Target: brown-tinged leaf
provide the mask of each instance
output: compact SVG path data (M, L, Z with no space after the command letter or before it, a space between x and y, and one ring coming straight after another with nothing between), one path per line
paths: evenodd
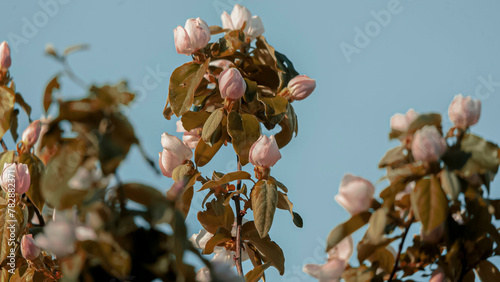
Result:
M386 274L390 274L391 273L395 263L395 258L394 256L387 248L383 247L384 248L379 248L375 250L375 252L367 259L372 263L378 262L379 266Z
M264 276L264 272L271 264L272 263L268 262L267 263L254 267L254 269L248 272L245 276L245 281L248 282L257 282Z
M486 260L482 260L477 266L475 269L481 281L488 282L500 281L500 273L498 269L495 265L490 262Z
M293 211L293 203L288 199L287 194L283 193L280 191L278 191L278 199L277 208L285 210L288 210L292 216L293 221L296 226L300 228L304 227L303 226L303 221L299 214L294 212Z
M223 203L223 198L218 199L214 199L206 204L206 210L198 212L198 221L200 222L204 229L213 234L215 234L219 227L225 228L231 230L232 226L234 222L234 214L230 205L224 206Z
M225 57L230 56L236 53L241 46L245 39L244 33L240 30L231 30L233 31L226 32L225 36L219 39L219 41L212 45L211 48L212 56L217 57Z
M27 114L29 122L31 123L32 122L31 118L31 114L32 110L31 106L25 102L24 98L23 97L20 93L16 93L15 98L15 103L17 103L24 111Z
M182 200L178 202L178 209L181 211L185 218L186 218L189 212L194 193L194 189L191 185L191 187L187 188L182 195L181 199Z
M411 194L411 205L417 219L422 222L422 227L424 232L429 232L435 229L445 221L448 216L448 201L439 181L433 174L430 179L422 179L416 182L415 187Z
M209 27L211 35L214 35L222 33L228 30L221 28L223 27L213 25Z
M119 244L110 244L104 241L99 242L87 240L80 243L85 250L89 256L99 259L100 265L105 270L111 275L115 276L121 279L125 279L131 271L131 259L130 254L125 251L126 250L121 249Z
M381 243L385 240L384 235L384 231L388 221L388 216L389 210L385 207L377 209L370 218L369 222L369 226L366 234L366 238L369 243L376 245Z
M18 118L19 110L17 109L13 109L15 110L11 112L10 123L10 129L11 135L15 143L16 142L17 144L17 140L19 136L17 131L18 129Z
M87 50L91 47L90 46L89 44L75 44L77 45L72 45L66 48L63 52L63 56L66 56L75 52Z
M205 183L198 191L199 192L207 189L212 188L237 180L245 180L243 179L251 180L251 176L248 172L244 171L234 171L236 172L231 172L226 174L223 176L218 180L211 180Z
M282 249L273 241L268 236L261 238L257 230L253 221L249 221L242 226L241 232L242 240L250 242L259 252L262 256L263 262L269 262L279 271L280 275L284 275L284 266L285 258Z
M467 177L475 173L484 174L488 172L495 174L498 172L498 168L500 163L499 154L499 147L495 144L487 141L482 138L472 134L466 134L463 138L461 144L461 150L466 153L470 154L470 157L460 171L463 176Z
M247 85L247 87L244 95L243 98L247 103L251 103L254 99L257 93L258 87L258 83L247 78L244 78L245 81Z
M59 78L60 73L59 75L58 73L55 77L50 80L46 87L43 98L43 105L45 113L47 113L49 108L52 103L53 99L53 93L54 89L60 89Z
M367 211L354 215L347 221L339 225L332 230L329 234L327 238L327 245L326 250L327 252L334 247L346 237L350 235L357 230L363 226L368 223L371 216L371 213Z
M282 120L287 112L288 108L288 101L285 97L281 96L265 96L262 91L257 91L257 99L264 104L265 108L265 113L268 120L270 122L273 124L279 124ZM261 89L263 88L259 88L259 90Z
M260 124L254 115L248 114L240 114L233 111L229 113L227 121L227 126L228 132L232 139L233 146L236 153L238 154L240 162L242 166L247 165L249 156L249 151L252 145L260 138L261 134Z
M30 174L30 186L26 194L39 211L41 212L45 204L45 200L42 194L41 187L40 188L41 178L44 173L45 167L43 163L36 155L28 153L23 153L19 159L19 163L27 164Z
M185 113L184 113L181 118L182 124L185 130L189 131L196 128L202 128L205 123L211 114L211 113L204 111L197 112L189 111Z
M197 145L194 153L195 159L195 164L200 167L202 167L207 164L209 163L219 150L224 144L227 138L227 130L222 130L222 135L219 141L211 146L206 143L202 140L199 141Z
M422 114L417 117L409 126L408 130L406 131L410 134L413 134L418 130L422 128L427 125L434 126L441 132L441 123L442 119L440 114L432 113L428 113L430 114Z
M460 192L461 192L461 186L459 178L457 177L455 173L445 168L440 173L440 179L442 187L444 191L450 198L453 201L457 200Z
M402 162L406 159L405 148L402 146L398 146L396 147L391 149L387 151L380 161L378 166L380 167L378 168L383 168L389 166L393 167L392 166L398 163Z
M208 241L207 242L204 249L203 248L202 254L211 254L216 246L222 243L233 240L230 231L224 228L219 228L212 238Z
M24 232L22 226L26 224L24 221L24 212L20 206L16 205L13 207L8 207L8 205L0 205L0 262L7 258L10 252L10 249L13 248L12 243L9 246L9 240L11 237L11 231L14 236L13 239L19 242L21 234ZM7 200L11 199L7 195Z
M222 121L225 115L224 114L224 109L218 109L211 113L211 114L204 124L202 132L202 139L211 146L219 141L221 136L222 136Z
M15 93L11 89L4 86L0 86L0 140L9 129L11 124L10 118L12 114L11 114L14 109L15 97Z
M252 207L254 214L255 225L258 232L261 238L266 237L271 227L278 202L278 194L276 182L271 178L267 180L261 180L256 183L251 192Z
M179 117L191 109L194 99L195 92L202 80L208 68L210 59L201 64L190 62L185 64L177 68L172 74L170 78L170 83L169 87L168 100L170 102L170 106L175 115Z
M281 126L281 130L275 137L279 148L283 148L290 142L293 137L294 131L296 136L298 132L298 124L297 117L294 110L292 105L289 102L287 105L287 112L285 116L279 124Z
M105 85L101 87L95 86L91 86L90 90L98 99L108 106L115 106L120 104L124 105L128 105L135 99L135 94L131 93L129 89L128 90L128 85L126 81L122 81L113 86L109 85Z

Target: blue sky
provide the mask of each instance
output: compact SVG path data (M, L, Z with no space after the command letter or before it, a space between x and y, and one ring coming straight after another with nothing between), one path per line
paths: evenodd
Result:
M473 95L482 100L482 114L479 124L473 127L472 132L499 143L500 97L500 37L498 31L500 2L492 0L476 1L455 0L431 1L392 0L370 1L262 1L223 0L193 1L74 0L32 1L1 1L0 40L11 40L13 63L11 71L19 90L34 108L33 118L42 115L41 98L45 84L60 69L57 64L43 55L45 44L50 42L60 49L73 44L88 43L92 49L72 56L69 63L87 83L114 83L124 78L128 79L132 89L141 90L146 78L153 87L141 92L129 115L149 155L155 158L161 149L160 136L163 132L175 133L175 121L166 121L162 115L168 89L168 75L178 66L188 61L188 57L176 54L173 42L173 28L184 24L187 18L200 17L210 25L221 25L220 12L231 9L233 4L243 4L264 20L268 42L291 59L299 72L317 80L317 90L306 100L293 103L299 118L299 134L282 152L283 158L272 170L272 175L287 185L290 191L289 197L304 220L304 229L295 228L288 212L279 210L270 233L271 238L282 246L286 256L286 277L281 279L274 269L267 274L270 281L310 281L300 271L303 264L322 262L324 255L322 251L327 234L335 226L348 218L348 214L333 199L342 175L347 172L363 176L375 183L385 173L377 168L378 161L385 151L398 143L388 141L389 119L395 112L404 112L411 107L420 112L444 113L444 128L451 126L446 114L448 105L456 94ZM133 150L120 172L124 180L145 182L165 191L172 180L152 174L139 156L138 150ZM210 173L214 169L227 172L236 168L232 148L227 148L203 172ZM205 193L197 193L188 220L190 232L197 232L200 227L196 220L196 211L200 206ZM80 89L67 80L62 80L64 97L77 97L82 94ZM492 186L492 196L499 198L498 179ZM48 14L40 3L52 3ZM383 24L375 23L377 15L381 15ZM22 119L20 127L27 126L27 119ZM353 53L346 56L345 45ZM13 148L12 141L7 137L7 144ZM384 187L377 184L377 193ZM353 238L359 241L362 232Z

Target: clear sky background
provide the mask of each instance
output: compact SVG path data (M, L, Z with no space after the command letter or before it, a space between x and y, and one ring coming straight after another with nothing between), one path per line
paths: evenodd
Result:
M175 119L169 122L163 118L162 111L166 101L169 75L178 66L188 61L189 57L175 53L173 30L177 25L184 25L187 18L200 17L210 25L221 25L220 13L239 3L248 7L252 13L262 17L268 42L291 59L299 72L317 80L317 90L306 100L293 103L299 118L299 134L282 152L283 158L272 170L272 175L287 185L290 191L289 197L304 220L304 229L294 227L289 213L278 209L270 235L283 248L286 258L286 276L281 279L275 269L267 271L269 281L313 281L300 271L304 263L323 263L325 238L333 227L350 217L333 199L342 176L347 172L363 176L375 183L385 173L376 166L384 152L398 143L388 141L389 119L395 112L405 112L411 107L420 112L436 112L444 114L444 128L451 127L446 112L455 94L474 95L483 101L480 123L472 128L473 132L495 142L500 142L499 122L500 118L500 32L500 2L492 0L476 1L455 0L431 1L404 0L398 1L275 1L209 0L205 1L117 0L71 0L39 1L61 3L44 19L44 10L37 0L0 1L0 40L10 40L13 60L11 71L19 90L34 108L32 117L36 118L42 115L41 96L48 80L60 69L59 65L43 54L46 43L51 42L60 50L72 44L89 43L91 50L72 55L69 63L87 83L115 83L124 78L128 79L132 89L140 90L151 71L157 69L164 74L149 82L158 82L153 89L142 91L129 116L149 155L155 158L161 149L160 136L163 132L175 133ZM165 191L173 182L169 179L152 174L135 148L119 172L125 181L142 181ZM230 146L202 171L209 174L215 169L226 172L236 169L234 153ZM194 234L201 228L195 217L205 193L196 193L188 220L189 231ZM64 97L78 97L84 93L67 80L62 80ZM386 19L383 26L374 24L375 14L388 9L393 4L390 20ZM369 42L355 41L356 28L368 28ZM358 50L350 56L345 56L341 48L349 44ZM500 186L497 179L492 186L492 195L500 198ZM26 21L38 24L37 31L26 30ZM20 125L21 131L28 123L24 117ZM364 233L358 232L354 238L356 243ZM7 136L7 144L13 148L12 140ZM16 35L18 41L15 45L11 39ZM384 185L376 185L378 194ZM356 258L350 262L358 266Z

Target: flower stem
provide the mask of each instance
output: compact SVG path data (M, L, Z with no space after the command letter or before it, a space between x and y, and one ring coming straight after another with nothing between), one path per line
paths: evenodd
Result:
M399 262L400 258L404 243L409 232L410 227L414 221L414 217L412 217L407 225L406 229L403 235L402 240L399 246L398 252L396 257L394 266L388 282L391 282L393 279L398 269Z
M240 201L239 195L237 194L238 195L234 195L232 199L233 199L235 203L236 215L236 255L235 259L236 261L236 266L238 274L243 277L242 260L241 256L242 250L241 228L242 224L242 220L243 216L241 212ZM237 190L241 190L241 180L237 180ZM239 158L237 155L238 167L238 171L241 171L241 163L239 162Z

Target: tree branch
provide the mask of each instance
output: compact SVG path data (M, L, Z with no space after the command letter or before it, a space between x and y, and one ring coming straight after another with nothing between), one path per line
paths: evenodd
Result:
M409 222L403 235L402 240L399 246L398 252L396 257L394 267L389 279L388 282L392 282L393 279L398 269L399 263L400 258L404 243L409 232L410 227L414 221L414 217L412 217Z
M243 277L242 260L241 256L242 250L241 228L242 224L242 220L243 216L241 212L240 202L240 198L238 193L237 195L234 195L232 199L233 199L235 203L236 215L236 254L235 258L236 262L236 267L239 275ZM241 189L241 180L237 180L237 191ZM239 161L239 157L237 155L238 167L238 171L241 171L241 165Z

